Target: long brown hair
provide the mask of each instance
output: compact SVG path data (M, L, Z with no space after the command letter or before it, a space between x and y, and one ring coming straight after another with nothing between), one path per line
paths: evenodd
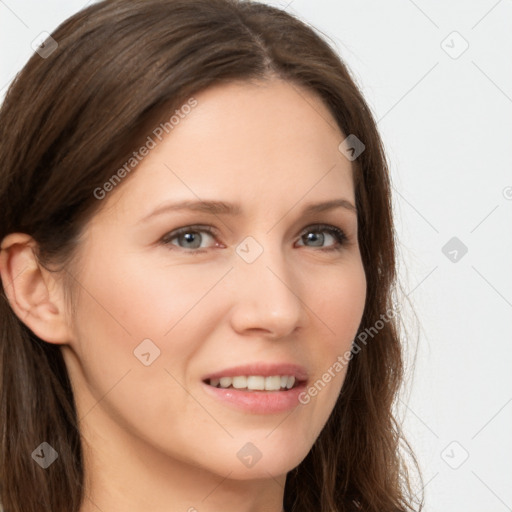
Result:
M336 51L309 26L284 11L257 2L234 0L107 0L94 4L68 19L51 34L58 45L49 56L33 55L11 84L0 111L0 239L12 232L25 232L35 239L41 264L70 265L79 245L79 234L101 203L92 192L102 187L147 136L146 128L157 118L163 120L187 98L212 85L233 81L262 80L275 76L311 90L322 98L345 135L353 134L365 144L365 150L353 163L361 255L368 283L367 296L360 332L373 327L390 307L396 280L395 241L392 214L390 181L385 155L372 113ZM306 458L287 475L283 505L288 512L407 512L417 507L400 449L405 440L392 411L404 372L397 317L387 320L371 342L363 344L350 362L342 391L329 420ZM80 434L71 386L59 346L41 340L14 314L2 288L0 355L0 500L6 512L78 512L83 501L84 472ZM60 462L42 470L30 455L44 440L57 450Z

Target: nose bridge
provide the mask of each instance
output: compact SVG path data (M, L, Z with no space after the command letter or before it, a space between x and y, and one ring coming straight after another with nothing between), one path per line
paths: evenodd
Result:
M302 306L298 291L298 282L293 275L293 267L287 259L288 255L284 250L277 237L265 235L259 235L257 240L255 236L248 236L237 246L236 251L238 258L236 269L240 284L237 288L237 314L234 319L239 329L252 328L258 328L271 331L276 335L283 336L292 331L297 326L301 316Z

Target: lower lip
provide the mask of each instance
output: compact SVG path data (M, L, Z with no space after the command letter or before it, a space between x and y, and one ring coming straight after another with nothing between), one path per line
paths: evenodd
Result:
M299 396L306 388L306 383L302 383L295 387L288 390L278 391L252 391L240 390L233 388L224 389L211 386L203 382L203 386L208 394L229 405L242 410L259 414L268 414L284 412L293 408L299 405Z

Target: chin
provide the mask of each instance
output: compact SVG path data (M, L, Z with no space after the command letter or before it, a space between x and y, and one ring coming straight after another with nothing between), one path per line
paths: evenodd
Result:
M224 453L219 455L219 460L223 461L222 465L217 465L216 472L224 476L228 474L230 479L243 480L276 478L286 474L299 465L311 449L311 445L297 444L297 437L291 435L284 439L278 436L272 440L263 436L260 440L237 442L233 458L233 450L227 449Z

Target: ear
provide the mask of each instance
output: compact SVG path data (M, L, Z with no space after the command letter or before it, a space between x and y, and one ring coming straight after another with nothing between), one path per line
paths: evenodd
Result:
M63 291L60 284L50 272L39 264L34 249L37 244L29 235L21 233L11 233L3 239L0 248L0 274L4 290L11 307L20 320L36 335L41 339L51 343L62 344L70 340L71 331L67 323Z

